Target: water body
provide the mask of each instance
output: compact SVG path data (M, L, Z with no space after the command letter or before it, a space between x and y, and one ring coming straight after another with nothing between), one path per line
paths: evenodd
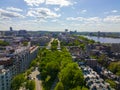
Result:
M89 39L91 39L97 42L106 43L120 43L120 38L112 38L102 37L90 36L84 36L87 37Z

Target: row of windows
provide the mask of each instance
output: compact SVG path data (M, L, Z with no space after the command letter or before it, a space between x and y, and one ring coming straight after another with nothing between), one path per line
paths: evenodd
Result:
M6 78L7 80L8 76L1 76L0 79L2 79Z
M8 88L9 84L10 83L6 83L6 86L3 82L1 85L0 83L0 87L3 86L1 87L7 86Z
M3 85L0 89L1 90L9 90L9 89L8 85L7 87L3 87Z

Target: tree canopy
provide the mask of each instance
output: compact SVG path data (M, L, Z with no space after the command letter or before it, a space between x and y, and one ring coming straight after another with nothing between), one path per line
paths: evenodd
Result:
M8 42L0 40L0 46L8 46L10 44Z
M41 77L43 82L43 86L45 90L50 90L51 86L56 78L60 79L59 80L59 81L56 86L55 89L56 90L68 90L74 88L78 86L82 87L83 85L84 80L83 75L81 69L79 69L77 64L72 61L72 58L70 54L67 50L66 48L62 48L61 52L60 50L59 52L57 49L53 51L51 50L44 49L38 54L42 57L39 57L40 64L39 69L39 70L41 73Z
M23 74L18 74L20 75L15 76L12 81L11 86L12 90L19 90L19 89L22 85L22 83L24 83L26 79L25 78Z

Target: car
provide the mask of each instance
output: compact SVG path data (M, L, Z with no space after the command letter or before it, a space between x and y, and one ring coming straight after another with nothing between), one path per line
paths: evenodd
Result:
M31 78L31 80L34 80L34 78Z

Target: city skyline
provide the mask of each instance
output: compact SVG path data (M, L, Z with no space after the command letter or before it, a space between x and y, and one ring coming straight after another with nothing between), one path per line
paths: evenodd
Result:
M113 31L114 32L120 32L120 4L119 6L120 1L118 0L74 0L8 0L1 0L0 3L0 30L8 30L11 25L14 29L15 30L23 29L30 30L45 30L60 31L64 31L65 28L69 28L67 29L71 30L83 31L87 31L91 32L91 31L95 32L100 31L109 32Z

